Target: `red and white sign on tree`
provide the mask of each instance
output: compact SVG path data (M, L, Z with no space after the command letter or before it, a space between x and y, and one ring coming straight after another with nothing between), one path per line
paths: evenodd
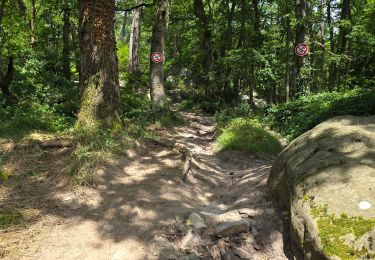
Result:
M158 52L155 52L151 54L151 58L152 62L157 63L158 63L162 62L164 58L162 53Z
M298 56L302 57L308 54L309 50L308 45L305 43L302 43L298 44L295 48L295 54Z

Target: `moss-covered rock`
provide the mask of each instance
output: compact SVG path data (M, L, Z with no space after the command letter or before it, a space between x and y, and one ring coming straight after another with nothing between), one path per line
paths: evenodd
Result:
M375 259L374 251L375 231L375 117L364 117L344 116L333 118L321 124L297 138L279 155L272 168L268 183L269 191L279 199L280 203L289 209L290 213L293 239L303 252L305 259Z

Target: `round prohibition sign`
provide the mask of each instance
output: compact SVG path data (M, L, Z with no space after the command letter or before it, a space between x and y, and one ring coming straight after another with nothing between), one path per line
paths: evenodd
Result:
M155 52L151 54L151 58L152 62L157 63L159 63L163 61L163 54L159 52Z
M308 54L309 50L308 45L305 43L302 43L298 44L295 48L295 54L298 56L302 57Z

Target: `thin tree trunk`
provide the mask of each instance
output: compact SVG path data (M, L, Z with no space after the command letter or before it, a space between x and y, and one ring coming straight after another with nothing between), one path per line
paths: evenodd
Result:
M286 19L286 75L285 73L286 77L285 83L286 87L286 102L288 102L290 101L291 93L291 80L292 76L290 72L291 64L290 65L292 58L290 54L290 44L292 41L292 37L291 28L290 19L288 16Z
M64 77L69 80L71 79L70 64L70 43L69 39L71 31L71 27L70 18L71 12L69 4L66 0L65 3L63 7L63 42L62 59L62 63L63 69L62 67Z
M205 77L203 83L205 90L205 95L208 96L210 95L209 91L211 87L212 83L208 76L212 69L214 61L213 57L212 44L212 32L210 24L210 16L205 13L204 6L202 0L194 0L194 14L199 20L201 24L203 31L201 42L201 49L203 53L202 66L204 73Z
M332 21L331 0L328 0L327 3L327 22L329 29L330 50L331 54L332 53L334 53L335 49L334 32L332 22ZM332 61L332 54L331 55L331 60L329 68L329 71L328 88L331 92L334 88L335 83L336 79L336 73L335 66L336 68L336 63L333 59Z
M80 78L81 65L80 61L80 57L79 44L77 39L79 34L78 29L72 23L71 36L71 40L72 38L71 44L74 54L74 62L79 76Z
M32 12L31 21L30 19L30 24L31 34L30 43L33 49L35 47L36 39L36 11L37 13L36 6L36 0L31 0Z
M165 45L165 41L169 16L169 5L168 0L158 0L158 8L155 22L153 28L151 40L151 54L155 52L160 52L165 57L164 53ZM163 105L166 98L165 94L164 83L164 58L163 61L159 63L150 62L151 89L151 100L154 105Z
M259 8L259 1L257 0L252 0L253 13L254 17L254 22L253 27L254 25L254 30L256 33L256 38L254 39L255 49L255 50L260 51L262 47L263 43L263 36L261 32L261 16ZM260 65L255 60L251 66L251 73L252 77L251 84L251 91L255 91L257 88L257 80L256 75L257 67Z
M138 78L140 75L140 66L139 49L141 30L141 20L142 8L137 8L134 12L134 14L132 22L132 29L130 37L129 46L129 67L130 71L134 77L134 78ZM141 4L141 0L137 0L137 4Z
M118 121L118 115L120 104L119 77L114 28L115 22L115 0L102 0L98 1L86 0L81 0L81 28L80 32L81 84L81 105L78 120L79 125L89 127L112 126L114 122Z

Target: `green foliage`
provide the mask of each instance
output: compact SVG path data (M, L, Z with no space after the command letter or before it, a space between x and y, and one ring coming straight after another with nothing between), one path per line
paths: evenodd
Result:
M12 226L21 225L23 222L23 217L21 213L17 211L0 211L0 229L4 229L9 227Z
M135 124L142 128L150 124L157 123L164 127L170 127L184 124L184 120L179 116L177 112L171 110L171 104L167 103L163 106L154 106L148 99L145 95L139 94L133 94L123 93L122 96L123 103L125 107L124 119L126 125L132 124L135 125Z
M370 255L365 249L359 250L353 248L343 242L342 237L349 234L354 234L357 239L370 231L375 227L375 218L370 219L366 219L362 217L350 217L343 213L340 217L328 213L327 205L324 206L312 206L312 214L314 218L316 218L319 230L319 234L324 251L330 256L337 256L344 260L365 259L371 259L375 255Z
M332 117L342 115L347 115L364 116L375 115L375 90L371 89L356 89L342 92L320 93L315 95L303 96L295 101L274 106L268 109L267 116L265 121L269 124L271 128L275 129L290 139L294 139L303 133L311 129L320 123Z
M231 120L237 118L250 118L254 116L254 110L250 105L250 104L246 102L244 102L232 107L226 107L215 113L215 119L219 128L223 127Z
M262 158L269 159L278 154L282 149L281 145L277 138L270 133L263 129L258 121L254 119L236 118L238 119L231 120L223 130L223 131L219 136L217 140L217 148L220 150L236 150L248 152L256 155Z
M61 132L72 126L73 122L72 118L64 115L57 112L57 107L51 107L50 105L24 101L20 101L17 105L2 107L0 107L0 120L2 123L0 126L0 136L6 138L21 138L29 133L34 132L32 131L57 133Z

